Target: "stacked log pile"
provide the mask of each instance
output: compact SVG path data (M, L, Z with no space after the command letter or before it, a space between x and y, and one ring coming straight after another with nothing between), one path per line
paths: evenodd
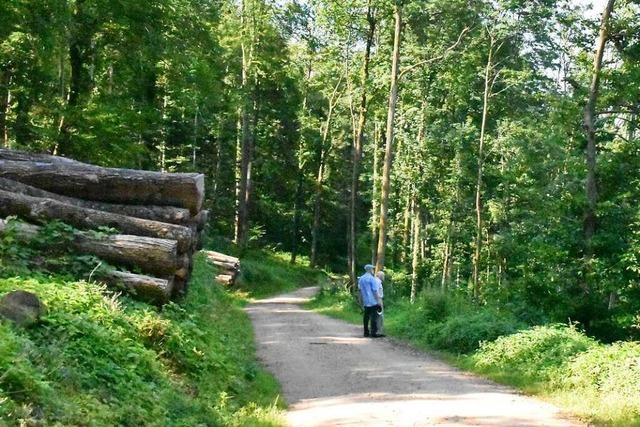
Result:
M202 209L204 194L204 175L192 173L175 174L99 167L56 156L0 149L0 217L15 216L32 223L39 224L52 220L60 220L80 230L91 230L100 227L109 227L120 233L98 238L90 233L80 232L74 236L74 246L78 251L95 255L116 266L137 270L145 274L134 274L115 270L108 275L107 282L121 285L145 299L160 303L185 292L192 267L193 253L200 248L204 226L208 219L208 212ZM25 223L20 232L26 238L37 234L37 227ZM7 228L4 221L0 226L0 234Z
M205 251L205 253L207 260L219 268L220 273L214 278L219 282L225 285L233 285L235 282L240 272L240 259L214 251Z

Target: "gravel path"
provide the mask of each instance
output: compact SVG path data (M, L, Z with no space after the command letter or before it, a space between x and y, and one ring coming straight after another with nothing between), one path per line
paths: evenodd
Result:
M285 399L289 405L288 420L292 426L506 426L579 426L579 424L561 417L558 409L551 405L519 394L510 389L462 372L426 354L393 342L386 338L378 339L362 338L362 328L303 309L300 305L316 292L318 288L303 288L295 292L251 303L246 309L254 325L258 357L280 382Z

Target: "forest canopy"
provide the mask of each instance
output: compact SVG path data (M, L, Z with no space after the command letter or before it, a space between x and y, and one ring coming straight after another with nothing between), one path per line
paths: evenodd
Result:
M311 264L349 273L352 281L366 262L396 272L397 286L411 298L428 287L465 294L481 303L492 302L550 320L577 321L598 337L612 340L640 334L640 136L640 4L633 0L601 1L594 13L569 0L286 0L162 0L147 2L128 0L6 0L0 3L0 144L5 147L57 154L101 165L167 171L199 171L207 174L207 206L212 215L210 234L234 241L240 246L267 246L291 252L291 261L306 255Z

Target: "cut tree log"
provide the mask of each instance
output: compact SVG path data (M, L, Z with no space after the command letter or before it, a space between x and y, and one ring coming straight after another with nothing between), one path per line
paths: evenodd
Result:
M238 266L240 265L240 261L238 258L224 254L214 251L205 251L204 253L208 260L215 262L215 261L228 263Z
M184 252L191 249L194 243L195 237L191 229L178 225L131 217L114 213L85 208L60 202L56 200L29 196L22 194L0 190L0 216L6 216L15 215L32 221L41 222L57 219L81 229L94 229L101 226L112 227L125 234L176 240L178 244L178 252Z
M179 268L179 259L177 253L177 242L172 240L120 234L98 237L88 233L76 232L72 244L76 250L85 253L92 254L112 264L140 270L148 274L160 277L173 276ZM17 238L28 240L37 237L40 227L34 225L22 223L14 223ZM0 219L0 234L6 233L9 226L5 220Z
M63 195L84 199L103 202L146 205L166 205L187 208L195 216L201 209L204 198L204 175L193 173L172 174L137 170L104 168L81 164L77 165L75 161L53 162L37 162L0 159L0 176Z
M53 164L66 165L78 167L92 168L99 167L93 165L80 162L69 158L56 156L52 155L28 152L18 150L6 149L0 148L0 160L22 161L31 162L49 163Z
M233 285L235 281L235 275L227 274L220 274L215 277L216 281L217 281L222 284L227 285Z
M236 270L240 267L238 263L232 263L224 261L210 260L211 263L219 267L224 270L230 270L228 271Z
M220 269L220 273L216 277L216 281L226 285L233 285L240 271L240 259L214 251L204 251L207 260Z
M28 196L52 199L71 205L108 212L122 214L128 216L168 223L181 225L185 225L202 220L197 217L192 217L188 209L169 206L149 206L117 204L85 200L54 193L16 181L4 178L0 178L0 190L23 194Z
M128 235L111 235L101 239L88 237L84 234L76 235L75 244L76 248L82 252L93 254L110 263L140 270L146 273L161 277L174 275L178 268L177 245L174 240L162 239Z
M172 295L174 280L173 278L166 279L162 279L144 275L136 274L115 270L111 270L101 274L99 280L105 283L111 287L122 287L135 298L143 301L157 305L166 304Z

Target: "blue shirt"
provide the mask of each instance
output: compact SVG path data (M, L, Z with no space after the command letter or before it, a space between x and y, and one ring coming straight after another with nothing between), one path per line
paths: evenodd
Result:
M378 304L376 297L378 290L378 285L374 276L368 272L359 278L358 283L358 287L360 291L362 298L362 302L365 307L369 307L374 306Z

